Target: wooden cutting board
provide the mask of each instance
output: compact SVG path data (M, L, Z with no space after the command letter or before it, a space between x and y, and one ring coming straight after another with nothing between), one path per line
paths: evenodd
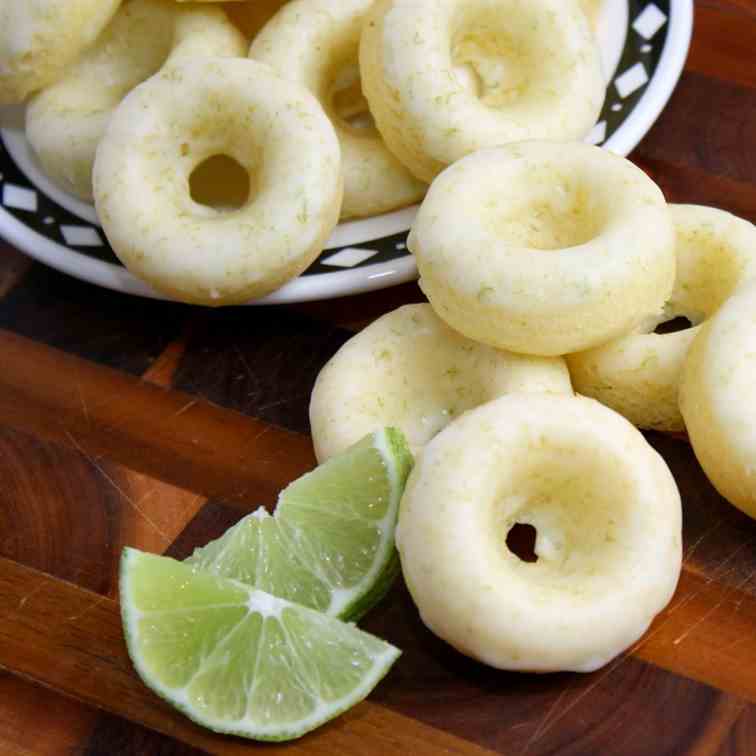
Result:
M674 602L630 652L595 674L534 676L499 673L461 657L426 631L401 583L363 625L405 650L403 657L369 700L327 727L291 746L260 746L207 733L173 712L142 686L130 667L120 631L116 575L119 553L125 544L182 558L259 504L273 504L277 490L314 464L307 428L307 403L316 372L355 329L398 304L422 299L415 285L355 298L306 306L212 312L134 299L97 289L31 263L5 245L0 247L0 754L47 756L80 755L236 753L371 754L751 754L756 746L756 525L720 499L702 474L686 441L650 434L649 439L670 464L684 497L685 567ZM716 204L756 221L756 0L698 0L694 43L685 73L664 115L632 157L660 183L671 201Z

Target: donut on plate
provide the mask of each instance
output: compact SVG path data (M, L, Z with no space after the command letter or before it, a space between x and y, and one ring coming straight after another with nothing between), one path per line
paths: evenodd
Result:
M463 412L506 393L519 391L573 393L564 359L523 356L495 349L472 341L450 329L426 303L403 306L381 317L348 341L320 372L311 397L310 412L311 430L317 458L321 462L343 451L372 431L389 426L401 429L415 455L439 431Z
M369 216L387 212L420 201L427 187L413 176L388 149L374 125L361 91L358 57L360 38L366 14L373 0L294 0L284 6L256 37L250 51L250 57L270 65L280 74L307 87L320 101L334 124L341 143L345 185L341 219Z
M121 0L6 0L0 4L0 104L18 104L30 94L50 84L62 76L65 70L97 37L110 20L120 4Z
M683 431L685 427L678 403L679 381L687 352L702 323L716 311L739 286L756 275L756 226L725 211L708 207L691 205L670 205L670 210L675 227L677 268L675 286L662 314L641 325L632 333L589 351L568 355L568 363L576 392L593 397L621 413L638 427L673 432ZM693 328L669 333L654 333L660 323L682 317L693 323Z
M433 182L413 226L408 244L417 261L421 286L437 313L454 329L475 340L515 352L540 355L559 355L584 350L612 340L661 312L673 288L675 270L674 229L663 194L648 176L628 161L599 148L581 143L527 142L478 151L449 167Z
M377 0L368 16L361 42L360 61L364 90L377 126L390 150L420 179L429 183L444 167L481 148L531 139L571 141L584 138L595 124L606 95L598 48L579 0Z
M553 394L511 394L476 408L449 425L426 446L410 476L401 504L396 537L405 581L427 627L463 653L497 668L533 672L569 671L589 672L601 667L638 640L673 595L681 568L681 501L675 482L664 461L627 420L592 399ZM535 528L535 562L523 561L507 546L508 533L517 523Z
M45 170L59 185L78 197L88 200L92 198L92 171L97 147L113 111L129 91L167 65L202 56L245 56L246 41L219 8L180 5L159 0L133 0L122 7L100 37L66 73L61 80L42 91L31 100L26 115L26 135Z
M751 281L739 290L703 325L693 341L685 363L680 390L680 407L695 454L706 474L721 495L752 518L756 518L756 281Z
M316 99L305 88L279 77L267 66L244 58L200 58L171 65L132 91L116 109L98 149L94 171L94 191L97 211L111 246L130 271L166 295L187 302L210 305L238 304L268 294L302 272L317 257L338 220L342 190L340 150L334 129ZM228 211L211 208L194 201L189 190L190 176L204 161L219 154L235 160L250 176L250 194L241 207Z

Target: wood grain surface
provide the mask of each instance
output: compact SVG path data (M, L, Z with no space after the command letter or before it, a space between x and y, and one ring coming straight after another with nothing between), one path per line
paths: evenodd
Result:
M117 602L117 563L124 544L182 558L260 504L273 507L278 490L314 465L307 419L308 397L319 368L352 333L396 305L423 299L415 283L355 298L296 306L210 311L136 299L89 286L33 263L0 243L0 755L89 756L273 753L332 754L568 754L737 756L756 753L756 524L723 501L707 481L685 440L648 434L675 474L684 501L684 570L674 601L630 651L595 674L534 676L501 673L462 657L426 631L401 580L362 625L403 649L401 660L368 701L316 733L288 746L260 746L202 731L158 700L135 676L125 652ZM631 157L661 184L670 201L719 205L756 222L756 0L697 0L695 36L685 73L664 114Z

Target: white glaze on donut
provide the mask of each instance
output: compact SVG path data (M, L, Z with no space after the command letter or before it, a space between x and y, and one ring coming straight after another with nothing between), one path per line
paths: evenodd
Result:
M687 356L680 389L680 406L694 451L706 474L722 496L751 517L756 518L756 281L751 281L736 292L711 319L704 324L695 338Z
M321 371L312 394L310 409L311 429L317 457L320 462L343 451L372 431L389 426L401 429L415 455L437 433L457 416L474 407L509 392L573 392L563 358L546 358L517 355L476 343L455 332L439 319L427 303L402 307L381 317L349 340Z
M606 94L599 52L583 10L578 0L378 0L371 11L362 36L360 58L364 90L378 127L391 151L420 179L429 183L444 167L481 148L530 139L582 139L595 124Z
M423 197L427 187L419 181L390 153L372 122L361 92L358 60L359 44L365 16L373 0L291 0L260 32L251 47L250 57L270 65L281 75L306 86L319 100L334 124L341 143L344 171L344 199L341 219L376 215L415 203Z
M52 83L62 76L66 68L94 41L110 20L120 4L120 0L7 0L0 4L0 104L20 103L30 94Z
M587 672L604 665L636 641L673 595L681 567L681 502L675 483L664 461L627 420L591 399L550 394L512 394L476 408L451 424L426 446L410 477L401 505L397 539L405 581L428 628L465 654L501 669L541 672L568 670ZM518 522L536 527L536 563L521 561L506 545L507 532Z
M342 189L340 151L336 134L318 102L303 87L278 77L268 66L246 59L208 58L172 65L132 91L115 111L97 153L94 172L95 206L114 251L131 271L167 295L189 302L211 305L236 304L269 293L303 271L317 257L338 220ZM195 168L213 155L228 155L249 172L253 188L247 201L240 209L226 213L194 202L189 191L189 179Z
M713 314L739 286L756 275L756 226L723 210L693 205L671 205L669 209L675 226L677 269L675 287L661 315L639 326L636 332L589 351L568 355L568 363L576 391L594 398L621 413L638 427L673 432L683 431L685 426L678 404L679 384L685 358L691 343L700 329L700 324ZM659 323L684 316L693 324L693 328L665 334L653 333Z
M66 73L62 79L33 98L27 110L26 123L27 137L47 173L69 192L84 199L92 199L92 171L97 147L113 111L129 91L167 65L202 56L241 57L245 54L246 41L220 9L197 6L184 7L161 0L133 0L121 9L100 37Z
M584 350L627 333L643 321L660 313L672 290L675 270L674 230L664 197L652 180L630 162L597 147L578 143L525 142L479 151L450 166L433 183L421 207L408 241L421 275L421 286L438 314L454 328L472 339L503 349L529 354L558 355Z

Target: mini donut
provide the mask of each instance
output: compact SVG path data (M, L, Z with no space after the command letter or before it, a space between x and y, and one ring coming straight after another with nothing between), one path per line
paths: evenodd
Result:
M633 333L591 350L567 356L576 392L596 399L618 411L638 427L680 433L685 427L678 403L679 382L686 354L702 322L713 314L740 284L756 275L756 226L727 212L708 207L689 205L671 205L670 210L676 231L677 272L675 286L663 314L643 324ZM694 324L694 328L666 334L653 333L660 323L683 316Z
M338 220L342 190L340 151L335 131L316 99L303 87L280 78L267 66L244 58L203 58L172 65L132 91L115 111L98 149L94 170L94 190L97 212L112 247L127 268L161 292L182 301L210 305L237 304L268 294L306 269L318 255ZM196 167L213 155L228 155L249 172L253 189L246 203L236 211L224 212L194 202L189 191L189 178Z
M673 596L681 568L681 503L676 484L664 461L627 420L591 399L553 394L511 394L476 408L452 423L427 445L411 474L401 504L396 538L405 581L427 627L462 653L500 669L536 672L568 671L589 672L603 666L637 640ZM518 523L536 528L535 562L522 561L507 545L508 532Z
M388 426L401 429L415 455L437 433L457 416L470 409L506 393L519 391L573 393L563 358L530 357L497 350L471 341L452 330L438 318L428 303L402 307L381 317L348 341L327 364L318 376L310 404L311 429L317 458L320 462L343 451L374 430Z
M703 325L693 341L685 363L680 388L680 407L695 454L709 479L724 498L751 517L756 519L756 281L752 280L740 289Z
M643 172L628 161L599 148L581 143L527 142L478 151L448 168L434 181L414 223L408 244L415 256L421 277L420 285L438 314L452 327L473 340L524 354L559 355L591 348L627 332L660 311L672 290L675 275L674 230L661 190Z
M27 137L46 172L67 191L87 200L92 199L92 172L96 149L114 109L130 90L167 65L198 56L245 56L246 40L219 8L184 7L158 0L134 0L122 7L100 38L66 73L62 79L33 98L27 110L26 125Z
M66 68L93 42L108 23L120 5L121 0L4 0L0 5L0 104L19 104L30 94L50 84L62 76Z
M429 183L445 166L478 149L507 143L534 139L555 140L583 139L595 124L606 95L599 51L586 17L577 0L378 0L369 15L361 42L360 60L364 90L378 128L390 150L420 179Z
M280 74L307 87L320 101L334 124L341 143L345 182L342 219L376 215L418 202L428 187L419 181L390 153L373 123L359 85L359 45L364 18L374 0L291 0L260 32L251 46L250 57L270 65Z

